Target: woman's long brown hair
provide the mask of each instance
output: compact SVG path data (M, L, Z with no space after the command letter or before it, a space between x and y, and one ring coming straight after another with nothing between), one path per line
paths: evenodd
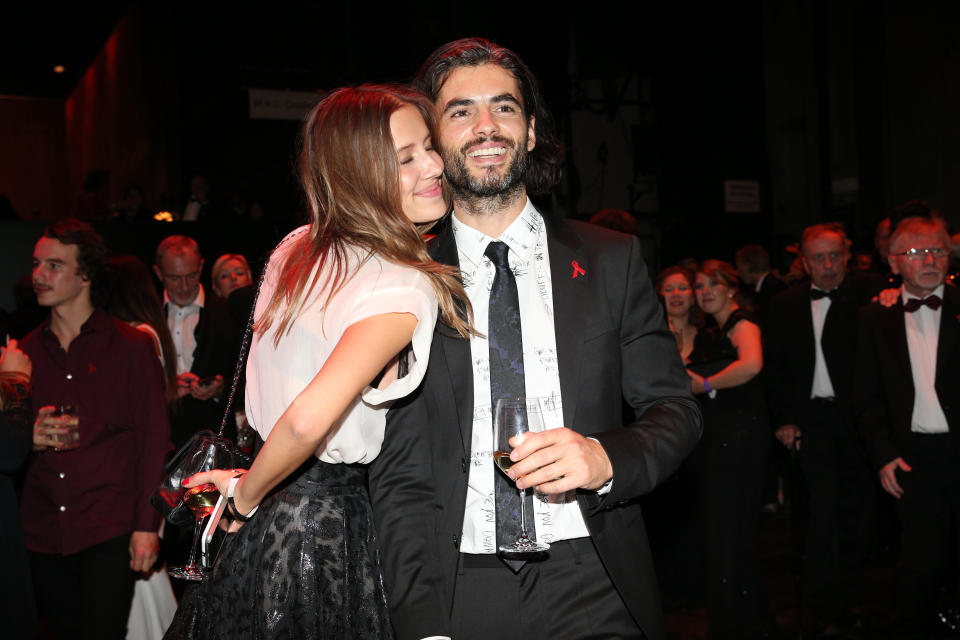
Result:
M348 276L345 270L348 247L355 247L380 256L388 261L417 269L429 279L437 296L441 318L463 338L474 334L470 321L472 311L456 268L432 261L419 232L401 210L399 166L390 127L390 116L401 107L413 106L421 113L430 131L434 132L432 107L423 96L404 87L389 85L365 85L355 88L344 88L333 91L310 112L303 125L299 163L300 178L312 220L309 232L297 238L282 266L278 284L262 316L257 318L256 329L262 336L276 323L274 345L287 333L302 309L303 302L319 286L323 305L342 288ZM323 282L318 282L330 263L330 277Z

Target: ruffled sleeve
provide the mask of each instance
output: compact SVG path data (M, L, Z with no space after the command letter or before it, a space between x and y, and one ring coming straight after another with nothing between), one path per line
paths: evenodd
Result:
M437 301L432 287L424 275L412 269L388 266L379 280L376 289L357 306L351 319L352 323L374 315L389 313L410 313L417 317L417 325L414 331L408 356L408 371L405 376L394 381L384 389L378 389L368 386L362 393L362 402L375 407L409 394L419 385L425 373L433 333L438 311Z

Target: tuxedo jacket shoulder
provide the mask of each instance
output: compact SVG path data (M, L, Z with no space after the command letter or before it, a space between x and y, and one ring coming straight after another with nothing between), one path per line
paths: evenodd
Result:
M893 307L885 308L875 303L863 308L860 312L857 347L855 410L858 424L865 441L872 464L878 469L892 460L903 455L911 430L912 413L915 395L902 303L899 299ZM939 402L946 416L955 449L960 443L960 361L956 356L960 343L960 292L956 287L945 286L938 341L935 387Z
M672 335L668 332L635 238L581 223L548 224L548 245L554 305L554 320L564 417L567 427L600 440L614 467L613 490L601 500L594 492L581 491L578 500L602 560L628 607L651 639L664 637L656 583L639 506L634 500L671 474L696 443L701 420ZM473 417L473 378L469 341L457 337L442 323L438 323L424 380L416 392L396 403L388 414L385 438L380 455L370 466L370 488L382 547L391 613L399 639L449 634L449 618L457 567L466 496ZM457 266L458 254L449 222L438 229L430 250L436 260ZM622 399L634 407L635 423L622 427Z
M193 364L191 371L202 378L222 375L227 384L232 378L240 344L240 338L238 326L231 314L227 301L208 291L194 334L196 341Z

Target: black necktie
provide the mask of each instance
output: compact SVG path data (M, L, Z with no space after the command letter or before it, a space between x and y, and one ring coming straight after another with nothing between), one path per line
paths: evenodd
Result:
M811 288L810 293L810 298L813 300L819 300L825 297L828 297L832 300L836 299L839 290L835 289L827 291L820 289Z
M925 305L934 310L938 310L942 303L941 298L935 294L924 298L909 298L904 304L904 312L911 313L916 311L921 307Z
M484 254L490 259L496 270L489 297L488 324L489 366L491 394L491 412L495 411L497 399L520 398L525 397L524 365L519 302L516 281L508 262L508 245L495 240L488 245ZM502 473L492 468L495 478L496 524L496 537L497 547L515 542L520 534L520 496L514 483ZM527 514L533 514L533 498L528 491L524 500ZM515 571L519 571L525 561L503 560ZM532 521L526 532L531 540L537 539Z

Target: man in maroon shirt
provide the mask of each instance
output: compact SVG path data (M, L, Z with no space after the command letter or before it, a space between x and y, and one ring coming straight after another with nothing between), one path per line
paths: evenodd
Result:
M104 242L86 223L67 219L48 228L35 246L33 257L33 284L39 304L50 309L50 318L25 338L20 345L33 361L34 450L23 489L21 510L41 617L48 621L56 638L124 638L136 572L148 572L157 558L159 515L147 501L161 479L163 463L171 447L160 366L150 337L94 307L90 291L107 254ZM50 414L54 407L72 405L79 416L79 444L65 446L57 437L60 426Z

